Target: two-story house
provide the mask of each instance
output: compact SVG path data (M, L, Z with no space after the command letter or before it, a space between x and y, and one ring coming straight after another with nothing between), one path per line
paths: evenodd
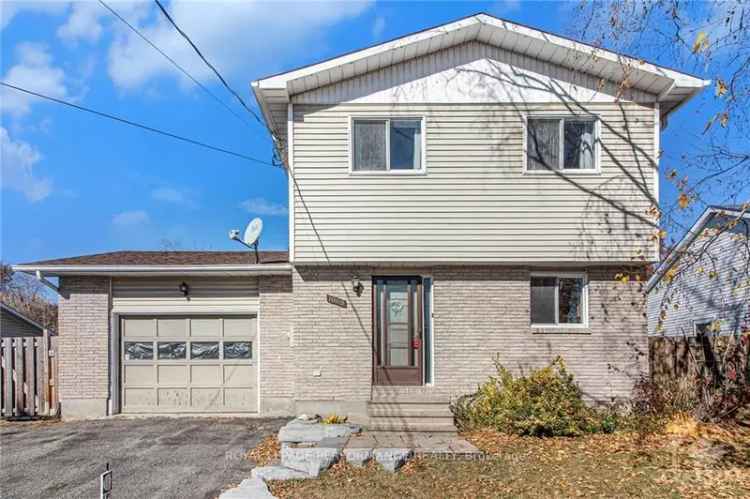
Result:
M494 358L517 372L544 364L561 354L592 401L629 397L634 380L647 369L646 310L641 280L646 265L658 260L659 237L653 212L658 205L659 138L669 115L708 84L702 79L539 30L480 14L253 82L252 87L287 167L289 196L289 254L264 254L257 265L251 254L210 252L122 252L21 265L18 270L61 276L60 363L63 414L81 416L119 412L336 413L382 428L413 427L443 429L452 426L444 405L451 398L468 392L494 372Z

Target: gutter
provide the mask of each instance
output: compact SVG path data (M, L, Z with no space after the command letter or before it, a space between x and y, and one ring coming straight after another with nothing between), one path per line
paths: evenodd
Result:
M40 276L50 275L57 276L69 275L74 276L246 276L269 275L290 275L293 267L288 263L273 264L223 265L165 265L160 266L146 265L13 265L12 270Z

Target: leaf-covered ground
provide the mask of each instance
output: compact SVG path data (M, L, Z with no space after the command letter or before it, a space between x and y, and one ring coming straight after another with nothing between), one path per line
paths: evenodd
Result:
M671 424L664 434L642 438L635 434L622 433L575 438L550 438L514 437L490 431L472 432L463 436L487 453L486 459L471 461L449 461L432 458L419 458L408 463L402 471L392 475L382 471L374 464L359 470L340 462L318 480L271 483L271 491L278 497L330 498L441 497L644 497L750 497L750 432L747 428L704 425L684 421Z

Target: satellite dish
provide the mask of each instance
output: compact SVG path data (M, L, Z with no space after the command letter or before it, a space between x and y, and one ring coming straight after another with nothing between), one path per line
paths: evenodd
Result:
M262 231L263 223L261 219L257 217L250 221L244 233L243 240L244 244L248 246L252 246L257 245L258 240Z
M257 217L250 221L250 222L246 228L242 239L239 238L239 230L231 230L229 233L229 238L236 241L253 250L255 254L256 263L259 263L258 245L261 232L262 232L263 224L261 219Z

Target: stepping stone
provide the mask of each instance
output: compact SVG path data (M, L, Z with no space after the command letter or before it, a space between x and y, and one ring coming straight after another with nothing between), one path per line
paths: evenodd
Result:
M319 447L284 445L281 450L281 462L282 466L303 472L312 477L318 477L321 472L326 470L332 466L339 458L341 454L341 449L334 447Z
M251 478L243 480L239 486L224 492L219 496L219 499L277 499L270 492L264 481L260 478Z
M413 455L412 449L404 448L380 448L374 450L373 455L376 461L388 472L394 472L404 465L409 458Z
M370 448L358 448L347 448L343 451L346 461L353 466L358 467L362 467L368 463L372 459L373 455L373 450Z
M251 476L254 478L258 478L264 480L296 480L313 478L310 475L304 472L279 465L269 465L271 466L257 467L251 470Z
M347 443L350 437L325 437L318 443L318 447L325 448L335 448L342 449Z
M278 439L280 442L295 443L316 443L326 438L347 438L353 434L361 431L361 427L357 425L341 424L331 424L313 423L296 420L293 421L282 427L278 434Z

